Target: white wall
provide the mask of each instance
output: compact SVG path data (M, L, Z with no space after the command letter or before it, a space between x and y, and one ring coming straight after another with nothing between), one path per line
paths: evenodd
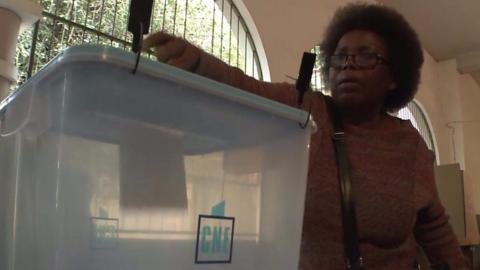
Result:
M286 75L293 77L297 76L302 55L304 51L308 51L321 41L323 32L334 11L338 6L351 1L345 0L310 0L306 1L276 0L266 0L262 1L254 0L243 0L256 25L264 46L268 62L270 67L271 81L291 81Z
M422 72L422 81L416 98L422 103L431 120L438 145L438 151L440 164L459 163L464 172L465 199L467 235L468 243L478 243L478 232L475 215L480 209L480 200L476 199L480 193L480 159L478 154L480 150L480 122L478 122L480 114L480 88L470 75L463 75L458 73L455 59L437 62L425 51L425 62Z

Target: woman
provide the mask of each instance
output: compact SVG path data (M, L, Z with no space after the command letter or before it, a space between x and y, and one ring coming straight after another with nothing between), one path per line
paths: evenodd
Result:
M353 192L356 203L356 217L360 252L363 258L364 269L411 269L415 260L417 243L423 248L432 264L451 269L468 269L438 196L433 173L433 156L418 133L409 122L387 115L388 111L398 110L411 101L417 89L423 60L422 49L415 32L400 14L389 8L371 4L351 4L338 10L327 29L321 47L324 64L322 71L332 93L332 99L345 130ZM310 110L321 131L312 136L300 265L301 270L320 269L345 269L347 264L343 233L339 182L334 147L331 138L333 129L326 103L328 98L320 93L307 92L303 108ZM153 50L159 60L170 64L292 106L296 105L297 93L293 86L285 83L271 83L261 82L247 76L240 70L227 65L183 40L163 33L156 33L145 39L145 47Z

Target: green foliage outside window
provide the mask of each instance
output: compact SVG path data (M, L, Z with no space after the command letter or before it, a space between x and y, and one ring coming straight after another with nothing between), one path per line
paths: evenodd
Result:
M42 18L35 27L22 33L19 37L15 61L20 73L19 81L16 88L27 80L29 76L33 74L46 64L56 55L69 46L88 43L130 49L131 35L127 30L130 0L39 0L45 11ZM226 62L243 70L248 74L257 78L262 79L259 62L252 39L244 22L236 7L228 0L154 0L154 5L150 33L162 30L185 38L198 46L222 59Z

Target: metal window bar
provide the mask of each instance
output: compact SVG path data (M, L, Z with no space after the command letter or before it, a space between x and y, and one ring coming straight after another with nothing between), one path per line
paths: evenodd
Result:
M103 17L105 10L104 11L105 4L105 0L102 0L102 5L101 9L99 22L98 27L98 28L101 32L102 28L102 25ZM100 35L97 35L97 43L100 43Z
M35 55L37 42L32 42L32 46L31 47L29 60L27 74L27 78L29 78L32 76L33 68L35 64ZM32 40L37 40L38 33L39 27L39 22L35 23L32 36Z
M152 29L153 31L154 27L154 19L156 8L155 2L154 4L153 2L152 9L152 16L150 18L150 29Z
M240 55L239 51L240 45L240 20L237 20L237 40L236 57L236 63L238 67L239 65Z
M118 4L118 0L115 0L115 4L114 13L112 29L111 34L113 36L115 32L116 26L117 12ZM113 45L113 41L112 40L111 45Z
M223 58L223 36L224 20L222 19L220 23L220 50L219 57L222 58ZM221 9L221 13L224 14L224 0L222 0Z
M247 60L248 44L248 31L245 31L245 41L244 48L245 50L244 55L244 70L248 75L247 68Z
M85 24L82 24L86 26L87 24L89 13L90 0L88 0L87 3L86 7L86 11L84 23ZM85 31L84 29L82 36L82 40L86 39L85 38Z
M232 34L233 30L231 29L229 32L229 41L228 52L229 50L228 57L228 63L230 66L231 62L231 56ZM233 16L232 11L233 13L233 9L232 5L230 5L229 22L230 27L232 27L232 22Z
M176 24L177 14L178 2L179 1L175 0L173 20L173 33L175 36L176 31L175 33L176 29Z
M72 3L70 7L69 16L69 20L72 21L73 19L74 8L75 4L75 0L72 0ZM69 46L70 40L69 36L68 36L71 32L72 28L71 24L69 24L67 32L67 39L66 43L68 47Z
M211 53L214 54L214 48L215 32L215 16L216 6L216 2L217 1L213 0L213 7L212 24L212 36L211 49Z
M34 25L31 30L20 36L16 60L21 76L16 86L12 86L12 90L22 84L61 50L71 45L86 43L99 43L127 49L131 46L131 37L126 28L126 23L128 16L129 0L39 0L47 8L43 13L42 19ZM179 1L155 0L158 6L151 19L164 31L171 32L172 28L181 31L176 31L185 38L196 38L196 31L194 18L205 21L206 16L211 16L211 44L200 41L197 45L212 52L224 61L242 69L249 75L259 79L263 78L261 66L253 39L244 20L235 4L230 0L217 1L213 0L195 1ZM213 2L213 9L200 8L196 5L206 6ZM205 13L200 15L193 14L199 10ZM208 38L209 33L202 35L202 39ZM156 28L152 25L152 31L161 30ZM173 18L173 25L169 25Z
M183 37L185 38L187 35L187 25L188 9L188 4L189 0L186 0L185 3L185 11L184 26Z
M54 45L56 31L57 29L57 21L58 20L54 19L52 25L53 30L51 33L50 40L50 44L48 54L48 58L52 58L52 52L54 49L53 45ZM56 1L54 5L54 14L56 18L58 13L58 8L60 0L56 0Z

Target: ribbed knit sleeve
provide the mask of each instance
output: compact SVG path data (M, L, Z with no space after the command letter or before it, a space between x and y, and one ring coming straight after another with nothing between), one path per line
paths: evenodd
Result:
M429 151L421 138L419 138L415 168L416 172L415 187L415 195L416 205L420 207L417 213L417 221L415 227L415 236L417 241L424 250L432 265L447 263L451 269L470 269L460 249L459 244L448 221L449 219L441 202L437 191L433 169L434 160L433 153Z
M247 75L240 69L230 66L208 53L201 52L198 66L194 72L205 77L233 86L261 96L290 106L297 107L297 93L293 85L288 83L273 83L258 81L258 80ZM311 92L311 90L305 94L305 100L303 108L308 108Z

